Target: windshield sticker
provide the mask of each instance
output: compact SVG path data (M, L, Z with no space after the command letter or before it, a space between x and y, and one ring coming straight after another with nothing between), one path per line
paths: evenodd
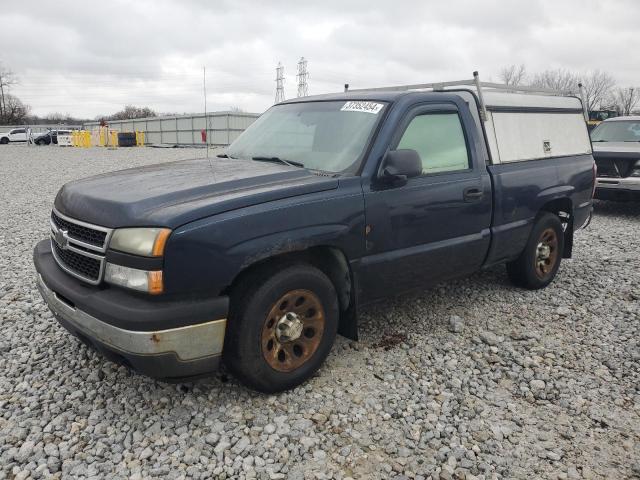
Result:
M350 101L345 103L341 110L342 111L365 112L367 113L378 114L380 110L385 106L381 103L372 102L368 101Z

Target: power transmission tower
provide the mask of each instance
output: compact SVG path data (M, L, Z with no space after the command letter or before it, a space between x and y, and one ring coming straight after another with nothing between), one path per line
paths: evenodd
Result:
M284 89L284 67L279 61L276 71L276 87L275 102L276 104L285 100Z
M297 65L297 74L298 86L297 97L304 97L309 95L308 90L308 83L309 73L307 69L307 60L302 56Z

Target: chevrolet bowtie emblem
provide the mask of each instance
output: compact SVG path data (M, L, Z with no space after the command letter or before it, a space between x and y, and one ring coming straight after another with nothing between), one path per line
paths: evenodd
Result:
M54 240L56 243L62 250L66 250L68 246L69 241L68 240L68 233L66 230L58 229L54 234Z

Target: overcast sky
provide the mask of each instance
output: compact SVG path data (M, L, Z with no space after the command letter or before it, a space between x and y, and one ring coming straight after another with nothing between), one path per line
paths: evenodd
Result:
M11 90L40 115L56 111L89 118L118 111L125 103L150 107L159 112L202 112L202 66L207 66L208 110L226 110L235 106L247 111L262 112L274 102L276 65L280 60L285 67L285 96L296 96L296 64L302 55L308 59L310 94L341 91L345 82L354 88L468 78L476 68L484 79L497 80L501 66L523 63L533 72L553 67L583 71L599 68L612 74L621 85L640 85L640 0L449 0L375 1L369 0L263 1L153 0L84 2L59 0L55 1L3 2L0 6L0 61L15 71L20 83Z

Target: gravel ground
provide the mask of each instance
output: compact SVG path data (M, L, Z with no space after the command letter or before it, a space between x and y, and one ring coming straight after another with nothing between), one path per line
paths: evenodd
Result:
M252 393L224 374L194 384L166 385L132 373L95 355L57 325L35 288L31 253L34 243L47 236L49 211L57 188L69 180L124 167L188 158L203 152L185 149L81 149L49 147L1 146L0 151L0 321L0 478L350 478L553 478L640 478L640 204L597 203L593 224L577 235L574 260L563 262L558 279L544 291L530 292L511 287L501 267L426 291L397 298L362 313L362 342L355 343L339 338L325 366L310 382L290 392L269 396Z

